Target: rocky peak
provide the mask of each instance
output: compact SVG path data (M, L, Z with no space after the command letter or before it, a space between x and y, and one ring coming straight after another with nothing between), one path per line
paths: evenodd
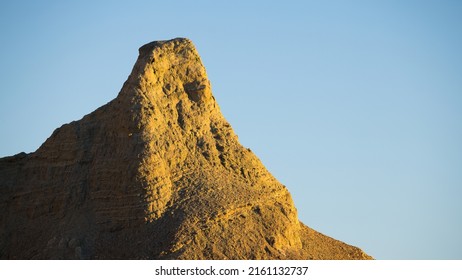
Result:
M216 259L369 258L361 250L315 232L298 221L297 212L288 190L271 175L255 155L240 144L230 125L223 117L213 97L210 84L198 53L190 40L179 38L173 40L152 42L141 47L133 70L115 99L79 120L59 127L35 153L0 159L0 205L2 212L0 223L0 257L5 258L39 258L44 259L71 258L130 259L134 258L193 259Z

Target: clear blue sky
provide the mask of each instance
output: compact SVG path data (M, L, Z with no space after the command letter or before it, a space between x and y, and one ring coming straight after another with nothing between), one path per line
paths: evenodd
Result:
M293 194L301 221L321 232L359 247L378 259L462 259L462 1L365 1L72 1L19 1L0 2L0 156L33 151L60 125L77 119L115 98L136 60L138 46L154 40L188 37L193 40L205 64L217 100L225 116L238 134L243 145L252 149L269 169Z

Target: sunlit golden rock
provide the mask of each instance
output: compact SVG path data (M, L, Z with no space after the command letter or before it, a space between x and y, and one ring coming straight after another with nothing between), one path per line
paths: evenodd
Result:
M138 59L130 75L116 98L80 120L64 125L56 130L36 152L0 159L0 257L4 259L241 259L366 259L370 258L359 249L329 238L310 229L298 221L297 212L288 190L271 175L255 155L240 144L230 125L223 117L212 93L210 84L198 53L190 40L178 38L168 41L153 42L140 47Z

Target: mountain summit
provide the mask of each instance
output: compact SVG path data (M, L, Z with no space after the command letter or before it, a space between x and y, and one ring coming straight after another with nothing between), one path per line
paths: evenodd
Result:
M314 231L301 223L288 190L271 175L255 155L240 144L230 125L223 117L212 93L205 69L192 42L183 38L152 42L141 47L133 70L115 99L79 120L64 125L56 130L36 152L0 158L0 258L5 259L371 259L363 251Z

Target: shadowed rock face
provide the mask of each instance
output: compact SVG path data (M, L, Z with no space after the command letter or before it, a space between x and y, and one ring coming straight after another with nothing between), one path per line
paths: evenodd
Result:
M318 233L299 222L292 199L287 189L274 178L251 151L242 147L228 122L224 119L212 94L210 84L200 58L191 41L180 38L167 41L152 42L140 48L138 60L116 99L80 119L57 129L35 153L17 155L0 159L0 255L2 259L265 259L364 259L371 258L358 249Z

